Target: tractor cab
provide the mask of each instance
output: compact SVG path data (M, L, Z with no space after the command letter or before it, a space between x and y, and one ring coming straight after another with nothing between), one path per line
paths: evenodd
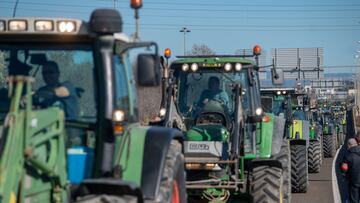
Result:
M2 98L0 104L2 131L0 138L1 151L0 156L0 166L5 177L0 184L0 199L5 202L12 202L19 196L18 202L28 201L35 202L66 202L87 196L110 195L114 201L129 202L142 202L146 199L150 201L171 202L163 198L172 198L172 191L184 202L185 194L175 190L168 191L168 195L164 195L164 188L178 184L184 184L182 162L176 167L170 166L167 154L172 153L171 164L177 156L177 163L181 162L181 143L174 138L181 140L181 134L171 129L139 126L133 65L129 59L130 50L137 48L145 48L151 50L137 55L136 67L138 75L137 81L140 86L155 86L160 84L159 61L156 43L135 41L126 36L122 31L122 18L117 11L109 9L97 9L91 15L89 22L76 19L23 17L19 18L0 18L0 91ZM135 198L123 200L124 194ZM154 142L161 145L154 149ZM153 156L162 157L154 160ZM168 171L164 178L163 171ZM175 182L176 174L180 174Z

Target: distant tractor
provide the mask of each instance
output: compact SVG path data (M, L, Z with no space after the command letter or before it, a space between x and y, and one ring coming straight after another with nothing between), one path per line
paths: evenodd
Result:
M0 18L0 75L8 78L0 80L0 119L1 123L0 150L0 202L58 203L77 202L168 202L187 202L185 189L184 162L182 151L182 133L174 129L159 127L140 126L137 116L136 93L133 67L129 59L129 51L138 47L153 48L155 53L138 54L137 59L138 84L144 86L160 85L160 66L156 42L139 42L131 40L122 32L122 20L118 11L107 9L98 9L93 12L88 23L77 19L24 17L18 18Z
M289 147L287 142L283 142L285 119L268 113L264 113L261 106L257 58L260 53L260 47L255 45L252 55L222 55L200 56L181 56L169 66L164 62L164 75L163 94L158 122L153 124L161 125L181 130L185 134L184 151L187 175L186 187L188 191L189 201L197 202L202 201L237 201L244 196L249 198L254 202L290 202L291 195L290 191L289 158Z

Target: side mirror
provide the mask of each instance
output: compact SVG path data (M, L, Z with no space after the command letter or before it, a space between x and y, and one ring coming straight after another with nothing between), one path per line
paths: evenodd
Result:
M273 69L275 68L271 69L271 73L272 81L273 85L282 85L284 82L284 73L282 69L276 68L277 69Z
M161 78L160 65L160 61L158 56L154 54L139 54L137 60L137 76L138 82L140 86L148 86L146 87L158 86L160 83Z
M260 115L261 116L257 115L250 115L248 116L247 117L247 123L253 123L262 122L262 116Z

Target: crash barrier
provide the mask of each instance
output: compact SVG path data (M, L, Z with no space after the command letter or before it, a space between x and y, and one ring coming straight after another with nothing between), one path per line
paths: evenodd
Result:
M346 122L347 120L346 127L346 135L344 143L340 149L339 150L338 155L335 161L335 171L338 184L337 186L338 188L339 193L340 191L341 202L345 202L348 198L348 192L349 188L348 185L349 185L348 181L345 176L344 177L339 168L339 167L344 156L347 150L347 148L346 144L348 139L356 136L355 117L355 108L348 110L346 116ZM335 202L337 202L336 199Z

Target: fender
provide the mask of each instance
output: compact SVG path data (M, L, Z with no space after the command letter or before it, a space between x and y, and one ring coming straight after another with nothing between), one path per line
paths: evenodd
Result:
M148 129L146 133L144 150L143 161L142 175L141 182L141 189L143 193L145 199L155 199L159 190L167 154L170 144L173 139L178 140L182 143L184 139L183 135L180 131L173 129L169 128L157 127L153 126Z
M307 141L303 139L290 139L290 145L307 145Z
M253 160L249 163L250 169L257 168L255 167L261 166L265 166L276 167L282 169L282 164L279 160L271 159L255 159Z

